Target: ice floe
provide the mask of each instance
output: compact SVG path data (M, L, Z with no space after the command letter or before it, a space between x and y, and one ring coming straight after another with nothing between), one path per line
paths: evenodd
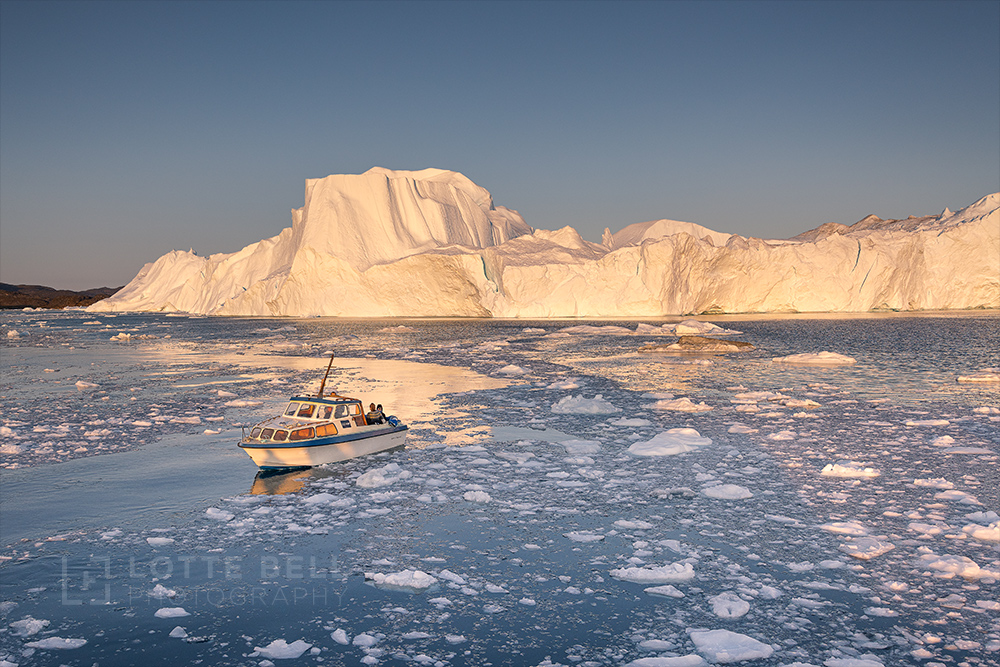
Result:
M772 358L772 362L785 364L814 365L824 366L831 365L848 365L856 363L856 359L842 354L826 351L822 351L817 353L801 353L780 357Z
M649 440L634 443L628 447L628 452L636 456L669 456L693 451L712 444L712 439L700 435L698 431L692 428L674 428L658 434Z

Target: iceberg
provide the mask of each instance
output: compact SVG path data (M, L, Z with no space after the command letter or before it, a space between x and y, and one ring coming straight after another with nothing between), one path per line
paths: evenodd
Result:
M987 308L1000 308L1000 193L992 194L957 212L887 221L871 215L851 226L831 222L787 240L766 240L716 232L695 224L666 220L630 225L614 234L606 230L601 244L588 242L571 226L553 231L531 228L517 211L494 204L491 194L460 173L445 170L397 171L376 167L364 173L306 180L304 207L293 210L291 227L238 251L202 257L191 251L173 251L146 265L123 290L87 308L93 312L152 311L238 316L298 316L388 317L399 316L548 317L641 317L709 313L787 312L849 312Z

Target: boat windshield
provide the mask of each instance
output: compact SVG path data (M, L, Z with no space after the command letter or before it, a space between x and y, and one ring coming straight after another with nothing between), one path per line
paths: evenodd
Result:
M288 405L284 414L287 416L294 416L300 407L300 403L296 402L290 402Z

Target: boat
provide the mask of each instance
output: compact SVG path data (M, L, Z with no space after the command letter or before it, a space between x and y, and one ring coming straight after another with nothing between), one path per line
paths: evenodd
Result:
M291 397L282 414L261 421L243 434L239 445L262 471L304 468L343 461L403 446L408 427L394 416L385 416L381 410L364 411L362 400L340 395L334 391L328 397L322 394L333 360L332 356L317 396L297 395Z

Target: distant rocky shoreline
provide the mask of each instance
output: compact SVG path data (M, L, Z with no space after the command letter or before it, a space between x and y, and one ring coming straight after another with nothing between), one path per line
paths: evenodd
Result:
M68 307L84 307L106 298L119 291L121 287L113 288L103 287L81 291L59 290L50 287L35 285L15 285L0 283L0 309L44 308L49 309L62 309Z

